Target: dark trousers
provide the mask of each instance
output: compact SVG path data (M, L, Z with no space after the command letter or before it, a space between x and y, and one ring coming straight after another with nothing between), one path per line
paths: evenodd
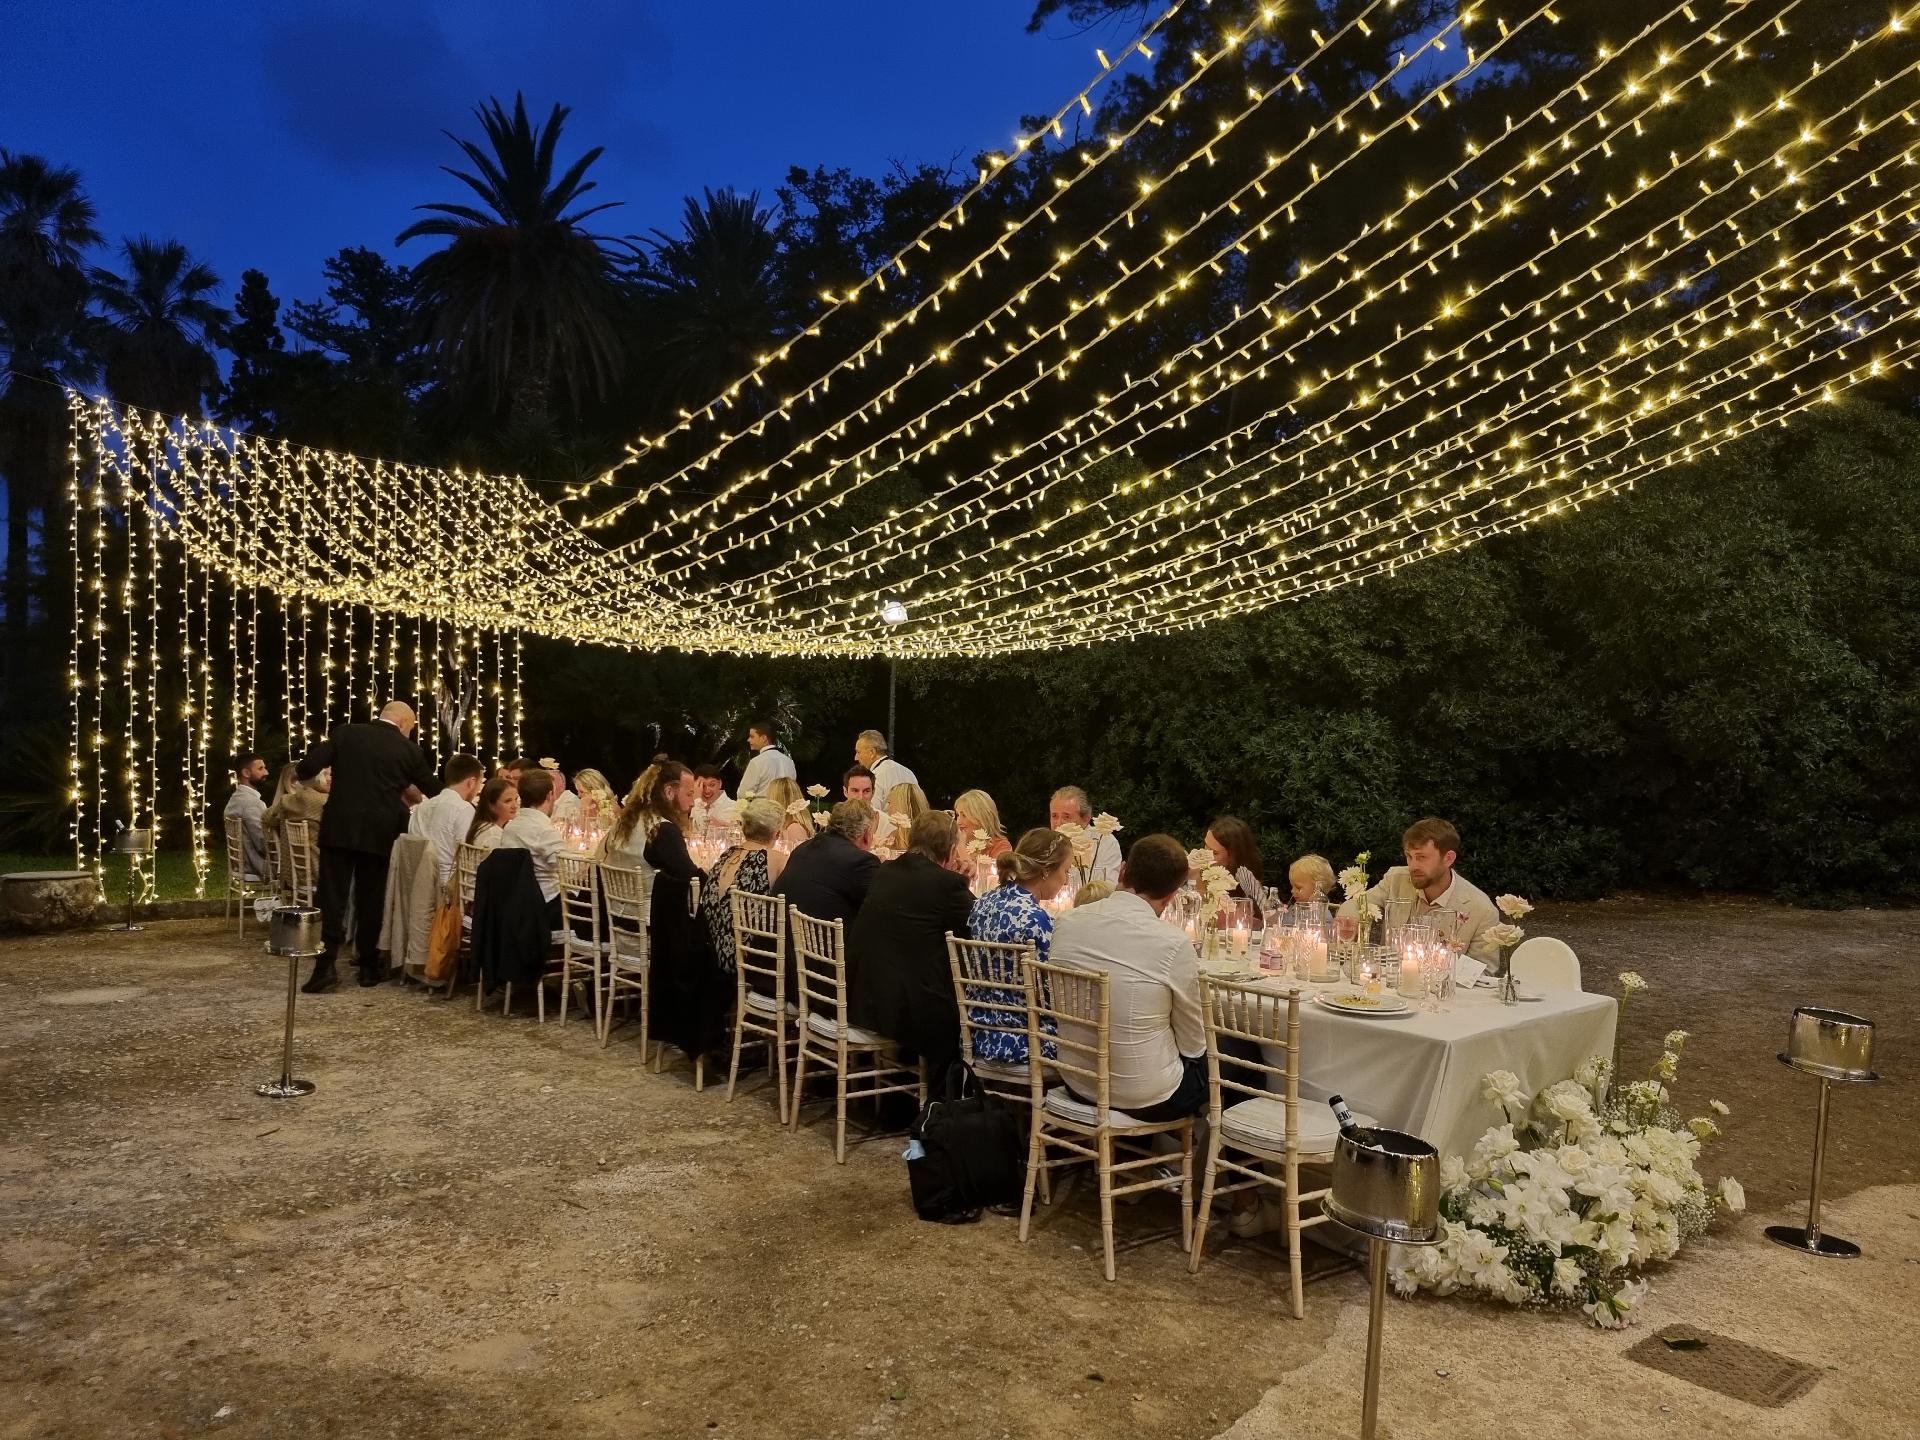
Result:
M318 904L322 912L323 965L331 966L347 933L349 897L351 891L357 962L361 968L380 968L378 948L391 855L322 846L316 887Z

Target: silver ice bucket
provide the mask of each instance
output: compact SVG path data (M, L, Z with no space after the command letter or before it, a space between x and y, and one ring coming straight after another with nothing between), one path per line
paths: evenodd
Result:
M1440 1161L1436 1148L1415 1136L1378 1127L1360 1131L1360 1139L1342 1133L1337 1142L1333 1163L1330 1191L1322 1203L1326 1215L1361 1235L1401 1244L1435 1244L1439 1239Z
M324 949L321 911L311 906L282 905L273 909L269 922L268 953L276 956L306 958L317 957Z
M112 853L143 856L153 853L152 831L147 828L124 828L114 837L111 847Z
M1841 1081L1870 1081L1878 1078L1872 1068L1874 1022L1849 1013L1819 1007L1803 1006L1795 1008L1791 1019L1787 1051L1778 1057L1791 1067L1825 1079Z

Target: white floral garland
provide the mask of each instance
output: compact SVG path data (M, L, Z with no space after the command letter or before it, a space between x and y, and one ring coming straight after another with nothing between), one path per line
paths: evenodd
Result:
M1685 1242L1706 1232L1719 1211L1737 1212L1746 1208L1742 1186L1729 1176L1711 1193L1695 1166L1704 1144L1721 1133L1715 1118L1704 1116L1681 1122L1666 1084L1676 1078L1687 1031L1671 1031L1652 1077L1608 1094L1613 1061L1591 1056L1574 1075L1528 1099L1514 1074L1499 1070L1483 1078L1483 1093L1506 1112L1509 1122L1486 1132L1467 1157L1449 1156L1442 1165L1442 1242L1437 1246L1396 1248L1391 1275L1397 1293L1469 1291L1515 1304L1580 1308L1600 1327L1625 1325L1648 1288L1638 1274L1643 1267L1671 1259ZM1646 986L1637 973L1621 976L1627 996ZM1709 1109L1724 1118L1729 1108L1715 1099Z

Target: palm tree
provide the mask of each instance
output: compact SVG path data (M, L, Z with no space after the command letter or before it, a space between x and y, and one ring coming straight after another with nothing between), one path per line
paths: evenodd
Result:
M107 324L102 344L108 389L121 401L170 414L201 414L203 397L217 387L220 375L212 353L213 338L230 317L212 298L221 281L209 267L195 260L180 242L140 236L123 242L124 274L97 268L92 272L96 302Z
M50 165L43 157L0 149L0 475L4 475L7 499L6 570L7 657L19 657L25 640L31 589L31 516L37 511L49 516L59 494L67 423L60 385L89 383L97 372L87 348L89 291L85 260L87 252L101 243L95 211L74 168ZM4 689L18 695L20 687L9 684Z
M757 191L742 197L729 188L685 200L682 234L674 237L656 229L643 243L649 253L635 269L635 282L647 306L657 362L676 400L702 404L753 367L755 357L782 328L782 289L778 266L779 248L771 210L761 209Z
M511 429L522 438L542 435L548 427L551 388L558 379L575 405L588 389L602 395L619 365L619 294L613 280L612 241L582 229L584 220L620 202L573 208L596 184L583 178L604 149L594 146L555 179L555 153L569 109L556 104L544 126L530 124L523 98L518 95L511 117L495 98L475 111L486 137L486 146L448 134L471 162L472 171L441 167L473 190L485 207L440 202L416 207L438 213L401 231L396 244L418 236L445 236L450 243L415 267L416 299L426 324L429 343L447 376L465 386L483 379L490 404L509 396Z

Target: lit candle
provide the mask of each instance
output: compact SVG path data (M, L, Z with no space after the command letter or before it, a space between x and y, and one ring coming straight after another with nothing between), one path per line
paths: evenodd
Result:
M1370 996L1376 996L1380 994L1382 989L1382 983L1371 960L1362 963L1360 975L1364 992Z
M1399 981L1399 993L1404 997L1412 998L1420 996L1425 988L1422 967L1422 948L1416 942L1408 945L1402 959Z
M1247 958L1249 949L1249 930L1244 922L1235 921L1231 933L1232 952L1234 960L1243 961Z

